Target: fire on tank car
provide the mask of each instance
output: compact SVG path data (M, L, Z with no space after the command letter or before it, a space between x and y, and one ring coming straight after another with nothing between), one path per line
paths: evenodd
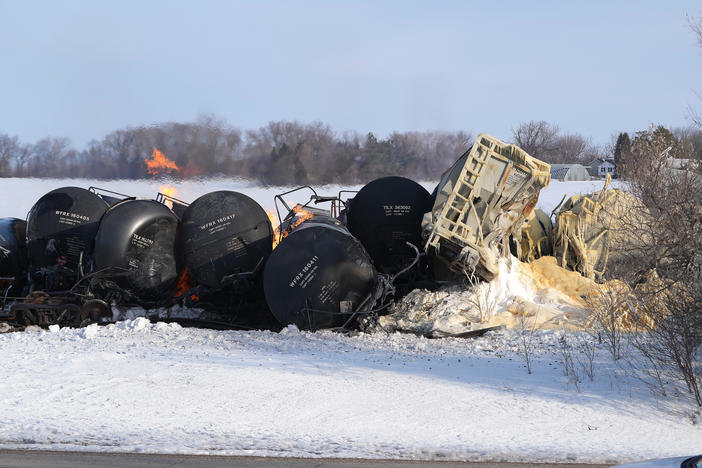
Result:
M272 312L282 325L296 325L299 329L310 330L345 327L359 314L363 314L371 310L377 301L378 276L369 256L361 243L351 235L341 222L335 219L326 211L298 206L291 210L279 228L279 236L285 235L272 253L265 267L263 279L266 300Z
M265 211L254 200L243 194L231 191L217 191L203 195L190 204L183 214L182 221L184 262L195 281L214 290L219 290L241 278L253 276L262 270L263 265L272 251L273 232L270 221Z
M273 231L269 217L263 208L249 196L233 191L214 191L199 197L184 210L182 218L182 251L186 270L197 285L180 293L188 305L203 308L235 327L261 329L279 329L280 325L270 313L263 297L261 277L265 263L272 251Z

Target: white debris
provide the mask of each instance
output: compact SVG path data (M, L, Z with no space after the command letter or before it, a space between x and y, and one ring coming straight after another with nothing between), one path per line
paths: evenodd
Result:
M151 323L149 319L144 317L138 317L131 320L123 320L116 323L117 328L121 329L142 330L148 327Z
M411 292L391 308L391 315L380 317L380 325L386 329L407 331L426 335L441 336L500 325L515 327L527 321L530 328L547 328L580 326L590 314L580 299L566 293L568 288L558 289L555 284L546 284L543 276L532 264L526 265L511 257L500 259L498 276L490 282L475 282L471 284L466 280L466 286L451 286L437 291L417 290ZM537 265L557 270L557 266L548 264L549 260L556 260L551 257L540 259ZM565 271L555 271L554 275L568 275Z
M58 333L60 330L60 326L56 324L48 326L48 329L50 333Z

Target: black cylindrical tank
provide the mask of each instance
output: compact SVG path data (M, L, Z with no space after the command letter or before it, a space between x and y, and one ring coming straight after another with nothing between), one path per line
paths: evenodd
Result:
M365 185L355 196L349 206L347 217L347 228L363 245L379 270L386 273L394 273L407 266L414 259L416 254L405 242L410 242L421 250L422 246L421 231L421 224L424 213L431 211L434 199L427 190L416 182L402 177L391 176L377 179Z
M273 314L283 325L294 324L301 329L317 329L343 326L353 312L361 307L370 308L373 304L372 296L376 285L376 274L370 258L363 247L340 222L329 217L316 215L300 224L280 242L269 258L264 271L264 292L266 300Z
M79 278L79 265L82 254L84 265L88 260L92 251L92 244L101 218L108 207L107 203L94 193L78 187L63 187L47 193L34 204L27 217L27 246L30 272L35 288L51 290L59 290L71 288Z
M4 290L6 286L13 286L13 290L10 295L17 295L21 294L21 290L26 282L27 263L26 238L26 221L15 218L0 218L0 282L4 284L2 288Z
M171 289L179 275L175 251L176 236L179 222L177 216L166 206L154 200L140 199L129 199L116 204L105 213L95 239L94 261L98 270L108 269L102 275L113 280L121 287L127 289L143 301L156 302L169 297Z
M267 214L259 204L244 194L232 191L217 191L203 195L190 204L182 216L182 239L184 262L195 281L214 290L218 290L226 286L226 279L232 275L253 272L257 267L261 268L272 251L273 230Z

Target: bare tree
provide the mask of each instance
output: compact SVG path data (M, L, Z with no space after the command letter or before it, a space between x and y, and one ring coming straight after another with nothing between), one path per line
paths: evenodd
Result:
M16 155L20 145L17 137L11 137L5 134L0 134L0 177L9 177L12 171L11 164Z
M702 16L695 17L688 15L687 18L689 27L695 35L697 40L698 46L702 47ZM699 128L702 128L702 117L697 110L693 107L689 105L688 111L690 118L695 125ZM698 97L702 99L702 97L698 93Z
M597 292L588 296L586 302L592 312L589 324L598 340L603 343L614 361L621 359L626 325L623 321L628 315L631 299L631 293L627 285L621 282L610 282L605 285L599 285Z
M551 161L554 154L558 146L557 143L559 130L558 126L550 124L545 121L535 121L531 121L522 123L513 132L512 136L515 143L531 155L547 162Z
M639 298L639 304L645 304L647 314L653 319L644 328L648 338L648 354L667 375L684 383L698 405L702 406L702 255L702 168L699 163L690 164L683 169L674 166L670 155L676 144L679 152L685 148L678 145L672 133L657 128L644 132L639 132L632 156L636 161L626 164L630 190L642 201L642 207L651 213L644 227L631 224L631 237L643 242L647 252L647 262L662 279L659 287L634 289ZM640 277L636 282L643 284L644 277Z
M582 377L577 368L576 370L573 346L571 342L571 338L568 333L562 331L558 340L558 347L559 355L564 376L575 386L577 392L580 392L580 385L582 381Z
M702 17L698 17L696 18L688 15L687 20L688 18L688 23L691 29L694 33L696 37L699 46L702 47Z
M519 315L518 325L516 329L519 339L519 348L526 365L528 374L532 374L532 365L533 351L536 345L535 338L536 326L536 322L534 318L523 313Z
M557 163L584 163L588 162L588 156L590 156L591 147L590 140L578 134L568 134L556 137L552 154L550 156L551 160L546 162Z
M579 336L578 350L580 351L576 358L586 376L588 377L590 381L594 381L595 371L595 358L597 350L597 346L590 336L581 333Z

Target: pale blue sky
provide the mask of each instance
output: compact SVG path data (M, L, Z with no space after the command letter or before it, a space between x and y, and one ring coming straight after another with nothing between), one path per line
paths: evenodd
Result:
M79 147L118 128L167 121L192 121L200 114L214 114L241 128L257 128L273 120L323 121L338 130L372 131L383 137L393 130L463 129L475 133L484 131L509 140L512 128L526 120L545 120L593 138L594 143L607 143L614 132L643 129L653 122L674 126L687 125L687 105L702 106L695 93L702 92L702 54L684 14L702 15L701 1L512 1L237 1L0 1L0 130L30 143L46 135L69 137Z

